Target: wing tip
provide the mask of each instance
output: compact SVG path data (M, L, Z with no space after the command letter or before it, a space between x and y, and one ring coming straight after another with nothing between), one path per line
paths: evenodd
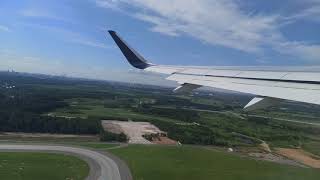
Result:
M115 34L117 33L113 30L108 30L109 34Z
M139 69L144 69L151 66L153 65L148 62L139 54L133 49L129 47L124 40L122 40L116 32L112 30L108 30L108 31L111 36L122 52L123 54L131 65Z

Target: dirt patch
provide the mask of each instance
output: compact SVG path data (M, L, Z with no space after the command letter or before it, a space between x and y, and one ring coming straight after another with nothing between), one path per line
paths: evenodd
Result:
M116 133L124 133L129 139L129 143L132 144L172 144L174 140L169 140L171 139L165 137L166 133L162 131L158 128L152 124L148 122L134 122L122 121L106 120L102 120L102 125L105 131ZM146 135L150 136L150 140L145 139L143 136L144 136ZM151 141L152 137L158 137L156 141Z
M259 146L262 150L266 152L271 153L271 150L269 146L266 142L263 141L260 145L259 143Z
M123 132L124 132L124 131L119 124L114 123L110 122L102 122L102 127L103 125L104 130L112 133L119 134Z
M281 148L277 148L276 150L276 154L277 153L288 158L306 165L310 167L316 168L320 168L320 159L318 158L316 158L316 156L304 151L301 149L295 149Z
M154 140L153 138L152 143L164 145L176 145L177 143L177 142L167 137L160 137L155 139Z

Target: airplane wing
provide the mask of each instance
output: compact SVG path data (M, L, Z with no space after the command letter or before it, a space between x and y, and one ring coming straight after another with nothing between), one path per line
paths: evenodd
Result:
M168 74L167 79L178 82L181 85L173 91L180 92L191 91L202 86L224 89L256 95L245 107L246 110L252 110L262 108L276 104L283 100L289 100L314 104L320 105L320 72L288 71L262 70L243 70L232 67L223 69L219 68L206 67L176 66L159 65L151 64L133 49L113 31L108 31L130 64L135 67L147 71Z

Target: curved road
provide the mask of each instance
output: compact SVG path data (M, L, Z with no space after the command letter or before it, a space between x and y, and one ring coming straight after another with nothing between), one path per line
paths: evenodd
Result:
M5 152L10 152L14 151L15 152L40 152L59 153L76 156L82 159L88 163L90 167L90 173L86 180L119 180L130 179L131 174L126 172L122 178L121 177L119 168L118 164L119 164L118 160L113 155L97 152L92 150L75 147L62 146L50 145L22 145L4 144L0 144L0 151ZM123 165L119 167L123 168Z

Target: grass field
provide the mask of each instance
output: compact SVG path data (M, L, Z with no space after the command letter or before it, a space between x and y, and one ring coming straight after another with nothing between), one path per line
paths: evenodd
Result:
M104 107L103 102L102 100L91 99L85 98L77 98L73 99L69 99L65 101L70 104L70 107L57 109L49 114L56 116L74 117L87 118L90 116L100 117L101 118L116 117L124 119L138 119L142 121L154 120L155 119L161 121L178 122L182 122L177 120L161 117L156 117L152 115L150 115L129 111L131 110L120 108L108 108Z
M53 180L82 180L86 178L89 172L89 168L87 164L83 161L75 157L58 154L36 153L4 152L0 152L0 179L3 180Z
M318 156L320 156L320 142L318 141L313 141L309 142L303 145L303 149Z
M295 113L285 112L273 111L267 112L260 110L261 111L253 112L252 113L252 114L265 116L267 117L280 118L297 121L312 123L320 123L320 119L318 114L314 113L310 113L297 111Z
M185 133L188 129L185 127L180 127L190 121L194 121L208 128L206 132L212 131L215 135L215 137L220 145L223 144L242 146L242 145L253 146L231 136L233 132L237 132L249 136L255 137L264 140L273 147L294 147L299 146L309 140L306 137L313 133L307 131L302 125L297 130L297 127L291 127L290 123L278 121L271 122L271 120L255 118L249 118L244 115L230 111L217 112L213 111L198 111L199 118L186 120L184 120L183 116L173 116L173 113L168 113L176 110L174 105L173 107L171 103L165 103L161 105L153 105L153 109L161 110L161 114L144 113L139 111L135 111L130 108L122 107L126 102L112 100L108 99L77 98L63 100L69 104L68 107L56 109L49 114L53 116L90 118L91 117L108 120L108 119L121 120L147 121L153 123L163 130L168 132L171 137L172 138L181 142L186 142L190 144L198 144L202 142L192 140L190 137L194 137L199 134L205 138L201 133L193 133L189 128L189 132ZM167 127L171 126L179 127L174 124L180 124L179 129L182 129L178 135ZM195 98L199 104L212 104L213 102L197 98ZM132 98L130 102L135 105L135 101L141 100L141 98ZM308 149L312 149L312 147L308 145ZM197 130L192 130L200 132L199 127ZM144 100L148 102L152 100ZM168 110L167 113L164 109ZM193 111L191 107L190 111ZM187 133L192 133L191 135Z
M318 170L282 165L269 162L254 160L218 151L195 147L190 147L186 146L180 147L150 146L133 145L125 148L110 150L111 152L120 157L127 162L133 174L134 180L182 180L210 180L214 179L221 180L272 180L276 179L287 180L318 180L320 176L320 171Z

